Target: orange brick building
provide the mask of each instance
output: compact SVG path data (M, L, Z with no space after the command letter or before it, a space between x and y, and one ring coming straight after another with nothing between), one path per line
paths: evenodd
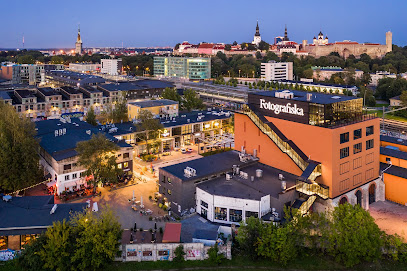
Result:
M306 199L316 209L326 209L344 202L358 204L367 209L369 204L377 200L384 200L384 185L380 178L380 164L379 160L380 144L380 126L379 119L374 116L363 114L361 98L290 90L284 91L269 91L249 93L248 104L243 111L235 114L235 148L258 157L262 163L298 176L295 189L299 192L299 196Z

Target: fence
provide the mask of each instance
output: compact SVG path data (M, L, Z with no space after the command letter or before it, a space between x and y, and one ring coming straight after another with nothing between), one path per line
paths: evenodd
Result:
M203 260L208 258L208 251L210 247L206 246L202 243L159 243L157 244L126 244L122 246L122 259L118 258L117 260L128 261L172 261L175 256L174 254L175 250L179 245L183 245L185 254L185 260ZM218 246L220 254L221 253L228 259L232 259L231 252L231 242L223 246Z

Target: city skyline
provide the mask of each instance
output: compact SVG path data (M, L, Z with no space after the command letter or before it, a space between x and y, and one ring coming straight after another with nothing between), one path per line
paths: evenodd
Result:
M113 7L109 1L92 1L86 2L72 1L71 5L62 7L53 5L53 1L45 0L39 5L29 1L21 1L9 2L3 6L9 10L3 16L3 20L17 20L1 30L0 48L22 48L24 39L26 48L73 48L76 40L77 28L80 22L84 47L122 47L127 47L174 46L177 42L188 41L192 43L207 42L215 42L232 43L235 39L238 43L250 42L255 31L256 22L258 19L262 38L267 42L272 42L275 36L284 35L284 26L287 25L290 39L300 43L303 39L310 40L321 31L333 41L349 40L385 44L385 32L393 31L393 44L403 46L407 44L407 35L403 34L403 30L407 25L402 13L407 7L407 2L398 0L386 2L386 6L379 5L379 0L363 1L341 1L341 5L317 0L312 6L300 1L292 1L289 6L279 2L252 1L251 8L244 7L248 2L236 1L232 3L209 1L206 9L197 6L185 1L179 1L176 6L167 4L164 0L151 3L135 3L131 1L121 1Z

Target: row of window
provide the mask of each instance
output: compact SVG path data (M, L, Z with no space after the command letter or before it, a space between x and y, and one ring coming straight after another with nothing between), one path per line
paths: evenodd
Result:
M345 133L340 134L340 144L342 144L350 141L350 136L349 132L347 132ZM356 140L361 138L362 136L362 129L357 129L353 131L353 139ZM370 127L366 127L366 136L370 136L370 135L374 134L374 126L368 126Z
M349 157L350 153L349 151L349 147L345 147L345 148L340 149L340 159L347 158L345 157ZM353 154L356 154L361 152L362 150L362 143L358 143L353 145ZM374 146L374 140L372 139L366 141L366 150L372 149Z
M229 209L229 218L228 220L227 212L227 208L218 207L214 207L214 219L219 220L233 222L238 222L242 221L243 212L242 210L234 209ZM247 212L245 212L246 218L247 218L252 216L258 218L258 212L245 211Z
M362 175L362 173L361 173L354 175L353 178L348 178L344 180L340 181L339 186L339 191L342 192L349 189L349 188L357 186L361 184L363 180ZM374 178L374 169L372 168L365 171L365 180L368 181L369 181Z

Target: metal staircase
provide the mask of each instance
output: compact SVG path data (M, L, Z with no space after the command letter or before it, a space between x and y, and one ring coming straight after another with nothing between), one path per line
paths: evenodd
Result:
M310 208L317 198L317 196L313 195L309 197L306 201L302 203L299 209L299 210L301 214L301 215L305 215L309 210Z

